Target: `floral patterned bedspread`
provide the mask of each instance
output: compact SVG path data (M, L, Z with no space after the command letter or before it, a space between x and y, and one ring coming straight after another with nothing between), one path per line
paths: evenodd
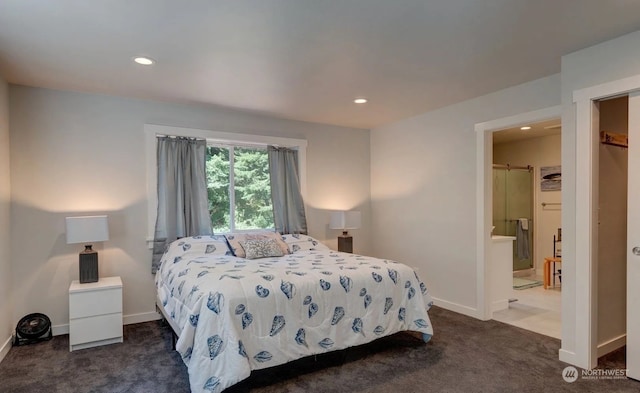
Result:
M156 282L159 297L166 312L180 328L177 349L188 368L192 392L218 392L248 377L252 370L275 366L307 356L367 343L380 337L407 330L421 332L427 341L434 332L427 312L433 303L425 285L411 267L393 261L327 250L301 251L281 257L250 260L225 255L224 245L210 237L183 239L173 243L162 259Z

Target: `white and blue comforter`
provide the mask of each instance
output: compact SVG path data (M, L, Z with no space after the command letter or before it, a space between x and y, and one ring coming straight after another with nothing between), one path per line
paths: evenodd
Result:
M300 251L283 257L249 260L216 253L216 246L205 238L199 239L190 238L174 243L163 257L156 281L159 297L166 312L180 328L177 349L188 368L192 392L218 392L248 377L252 370L275 366L310 355L341 349L370 342L380 337L407 330L422 332L426 340L434 333L427 312L432 302L425 285L411 267L392 261L332 251Z

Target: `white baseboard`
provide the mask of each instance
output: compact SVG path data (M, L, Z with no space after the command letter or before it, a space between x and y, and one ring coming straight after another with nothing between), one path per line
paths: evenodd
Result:
M148 322L161 319L161 315L155 311L153 312L149 312L136 314L132 314L123 316L123 324L126 325L140 323Z
M569 364L575 365L576 363L576 354L573 352L562 349L560 349L559 352L559 360Z
M491 307L491 311L492 313L498 311L504 310L509 308L509 302L508 298L503 300L499 300L492 302Z
M455 312L472 317L478 319L482 319L478 317L478 311L477 309L451 302L443 300L438 298L432 297L436 306Z
M609 353L625 345L626 345L626 334L624 334L603 343L599 344L597 348L597 356L600 357Z
M597 356L599 357L608 353L625 345L626 345L626 334L625 334L598 345L597 350ZM585 369L591 369L591 367L582 363L575 352L559 349L559 360L572 365L578 367Z
M53 336L55 336L69 334L69 324L66 324L62 325L53 325L52 328L52 332Z
M0 363L5 358L11 348L12 344L12 337L10 336L2 345L0 348Z
M137 314L123 315L123 325L127 325L152 321L161 319L161 315L155 311L153 312L141 313ZM69 334L69 327L68 323L63 325L58 325L52 326L52 332L54 336Z
M560 349L559 352L559 360L561 361L577 367L585 369L589 369L589 367L583 367L584 365L580 362L576 353L575 352L567 351L569 350Z

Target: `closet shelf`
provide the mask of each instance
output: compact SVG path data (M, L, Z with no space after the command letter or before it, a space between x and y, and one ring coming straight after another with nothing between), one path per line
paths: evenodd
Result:
M628 148L628 136L625 134L615 133L607 131L600 131L600 139L601 143L621 147Z

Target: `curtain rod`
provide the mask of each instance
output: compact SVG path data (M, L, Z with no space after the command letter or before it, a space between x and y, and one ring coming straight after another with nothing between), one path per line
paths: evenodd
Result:
M158 134L157 133L156 138L167 138L176 139L181 138L185 139L198 140L206 140L206 138L194 137L189 136L169 135L164 135Z
M196 139L205 140L208 146L223 147L243 147L248 148L267 149L268 146L273 146L279 148L287 148L291 149L298 150L298 146L285 146L277 144L267 143L253 142L249 142L229 140L224 140L212 138L190 137L167 135L156 134L156 138L161 138L165 137L172 138L179 138Z

